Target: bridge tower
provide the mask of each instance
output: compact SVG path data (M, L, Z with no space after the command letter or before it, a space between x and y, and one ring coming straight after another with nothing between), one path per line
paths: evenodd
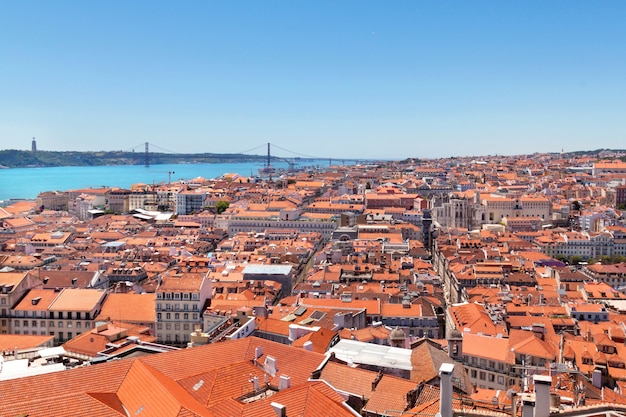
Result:
M145 167L149 167L150 166L149 155L149 143L147 142L145 142L145 151L144 153Z

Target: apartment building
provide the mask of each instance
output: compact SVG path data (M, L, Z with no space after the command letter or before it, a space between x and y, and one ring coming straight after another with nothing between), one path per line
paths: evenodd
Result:
M467 333L463 333L461 350L463 366L465 367L473 385L479 388L485 388L505 391L510 387L517 386L521 386L521 380L522 374L521 369L516 369L515 354L510 349L509 339L501 337L496 337ZM489 345L488 349L484 348Z
M98 316L96 317L97 321L105 322L106 321L114 321L120 323L130 323L134 325L148 328L151 335L155 335L155 328L156 314L155 307L156 293L110 293L107 297Z
M485 208L485 218L481 219L484 223L500 223L504 218L513 217L538 217L545 221L550 219L551 209L551 203L549 199L541 195L525 195L512 197L496 194L480 194L481 203Z
M156 206L156 196L147 186L143 189L136 189L131 191L128 196L128 212L138 209L145 210L154 210Z
M321 234L324 239L329 239L338 225L338 216L332 214L310 213L302 214L299 209L292 209L288 210L282 210L278 213L269 211L244 211L231 215L227 223L227 228L229 236L234 236L239 233L258 232L262 232L268 229L293 229L299 232L316 232ZM215 226L218 227L217 220Z
M54 337L57 343L66 341L86 330L93 328L95 319L101 308L105 296L104 292L93 289L78 289L74 288L58 289L43 289L37 288L29 291L11 311L11 333L25 335L49 335Z
M193 212L201 212L206 203L207 191L203 189L193 189L178 192L175 196L175 213L180 215L181 214L187 215Z
M594 233L584 232L568 232L545 234L539 235L534 241L541 249L542 252L551 257L564 257L579 256L585 260L596 257L603 256L621 255L626 253L626 241L622 239L616 239L610 232Z
M109 210L115 213L129 213L129 197L132 191L125 189L117 188L112 190L109 194L108 205Z
M56 319L50 318L49 311L52 304L61 293L52 289L43 289L37 288L30 290L18 304L12 309L11 328L11 333L19 335L50 335L54 336L53 332L55 328L50 326L51 321Z
M28 272L0 272L0 334L6 334L11 333L11 310L27 292L27 291L41 283L35 276Z
M615 206L619 208L620 206L625 205L626 205L626 185L620 185L622 186L617 186L615 189Z
M42 192L37 196L35 205L36 209L41 210L67 211L68 209L69 198L67 192L51 191Z
M607 160L603 161L598 161L593 164L592 176L596 177L603 174L622 174L626 173L626 162L619 160Z
M511 330L509 337L496 337L465 332L462 335L462 361L473 384L479 388L484 388L505 391L512 387L522 386L523 380L534 373L541 372L557 359L558 336L546 333L540 325L538 331L533 327L533 331L521 330Z
M202 326L203 322L202 316L205 305L212 295L212 284L205 273L197 273L172 271L163 276L156 293L156 332L157 340L161 343L169 343L180 344L189 342L191 333L195 330L196 326Z
M93 219L93 215L94 211L103 210L106 208L106 203L107 199L104 194L99 194L95 195L91 194L80 194L74 201L73 208L76 215L79 219L84 221Z
M86 330L94 327L95 319L101 310L106 294L104 291L94 289L66 288L60 290L58 295L50 305L48 309L48 316L49 320L48 327L50 335L55 337L55 341L62 342L70 339Z
M386 326L402 330L407 337L416 337L441 338L444 332L443 321L438 319L434 311L430 310L421 304L412 304L407 300L399 304L397 303L381 303L381 322Z

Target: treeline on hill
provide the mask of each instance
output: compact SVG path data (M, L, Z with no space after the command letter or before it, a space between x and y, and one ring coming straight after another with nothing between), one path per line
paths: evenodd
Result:
M129 165L145 165L145 154L141 152L104 151L96 152L80 152L68 151L62 152L48 151L1 150L0 155L0 165L8 168L35 167L78 166ZM260 155L226 154L179 154L149 153L149 164L202 163L248 162L263 161L267 158Z

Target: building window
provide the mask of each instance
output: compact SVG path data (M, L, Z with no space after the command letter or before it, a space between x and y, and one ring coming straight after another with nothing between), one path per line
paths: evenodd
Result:
M63 327L63 322L61 321L58 322L58 327L61 328ZM63 333L58 333L61 334Z
M479 374L479 379L481 380L485 380L486 378L486 373L483 371L482 370Z

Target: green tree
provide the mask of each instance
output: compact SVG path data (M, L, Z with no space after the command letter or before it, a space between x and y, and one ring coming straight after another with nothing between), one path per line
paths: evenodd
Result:
M578 255L572 255L570 258L570 263L574 265L576 265L580 264L583 260L582 256Z
M220 214L224 212L229 207L229 203L226 201L218 201L216 204L216 209L218 214Z
M557 254L554 258L559 261L564 262L564 263L567 262L567 256L562 254Z

